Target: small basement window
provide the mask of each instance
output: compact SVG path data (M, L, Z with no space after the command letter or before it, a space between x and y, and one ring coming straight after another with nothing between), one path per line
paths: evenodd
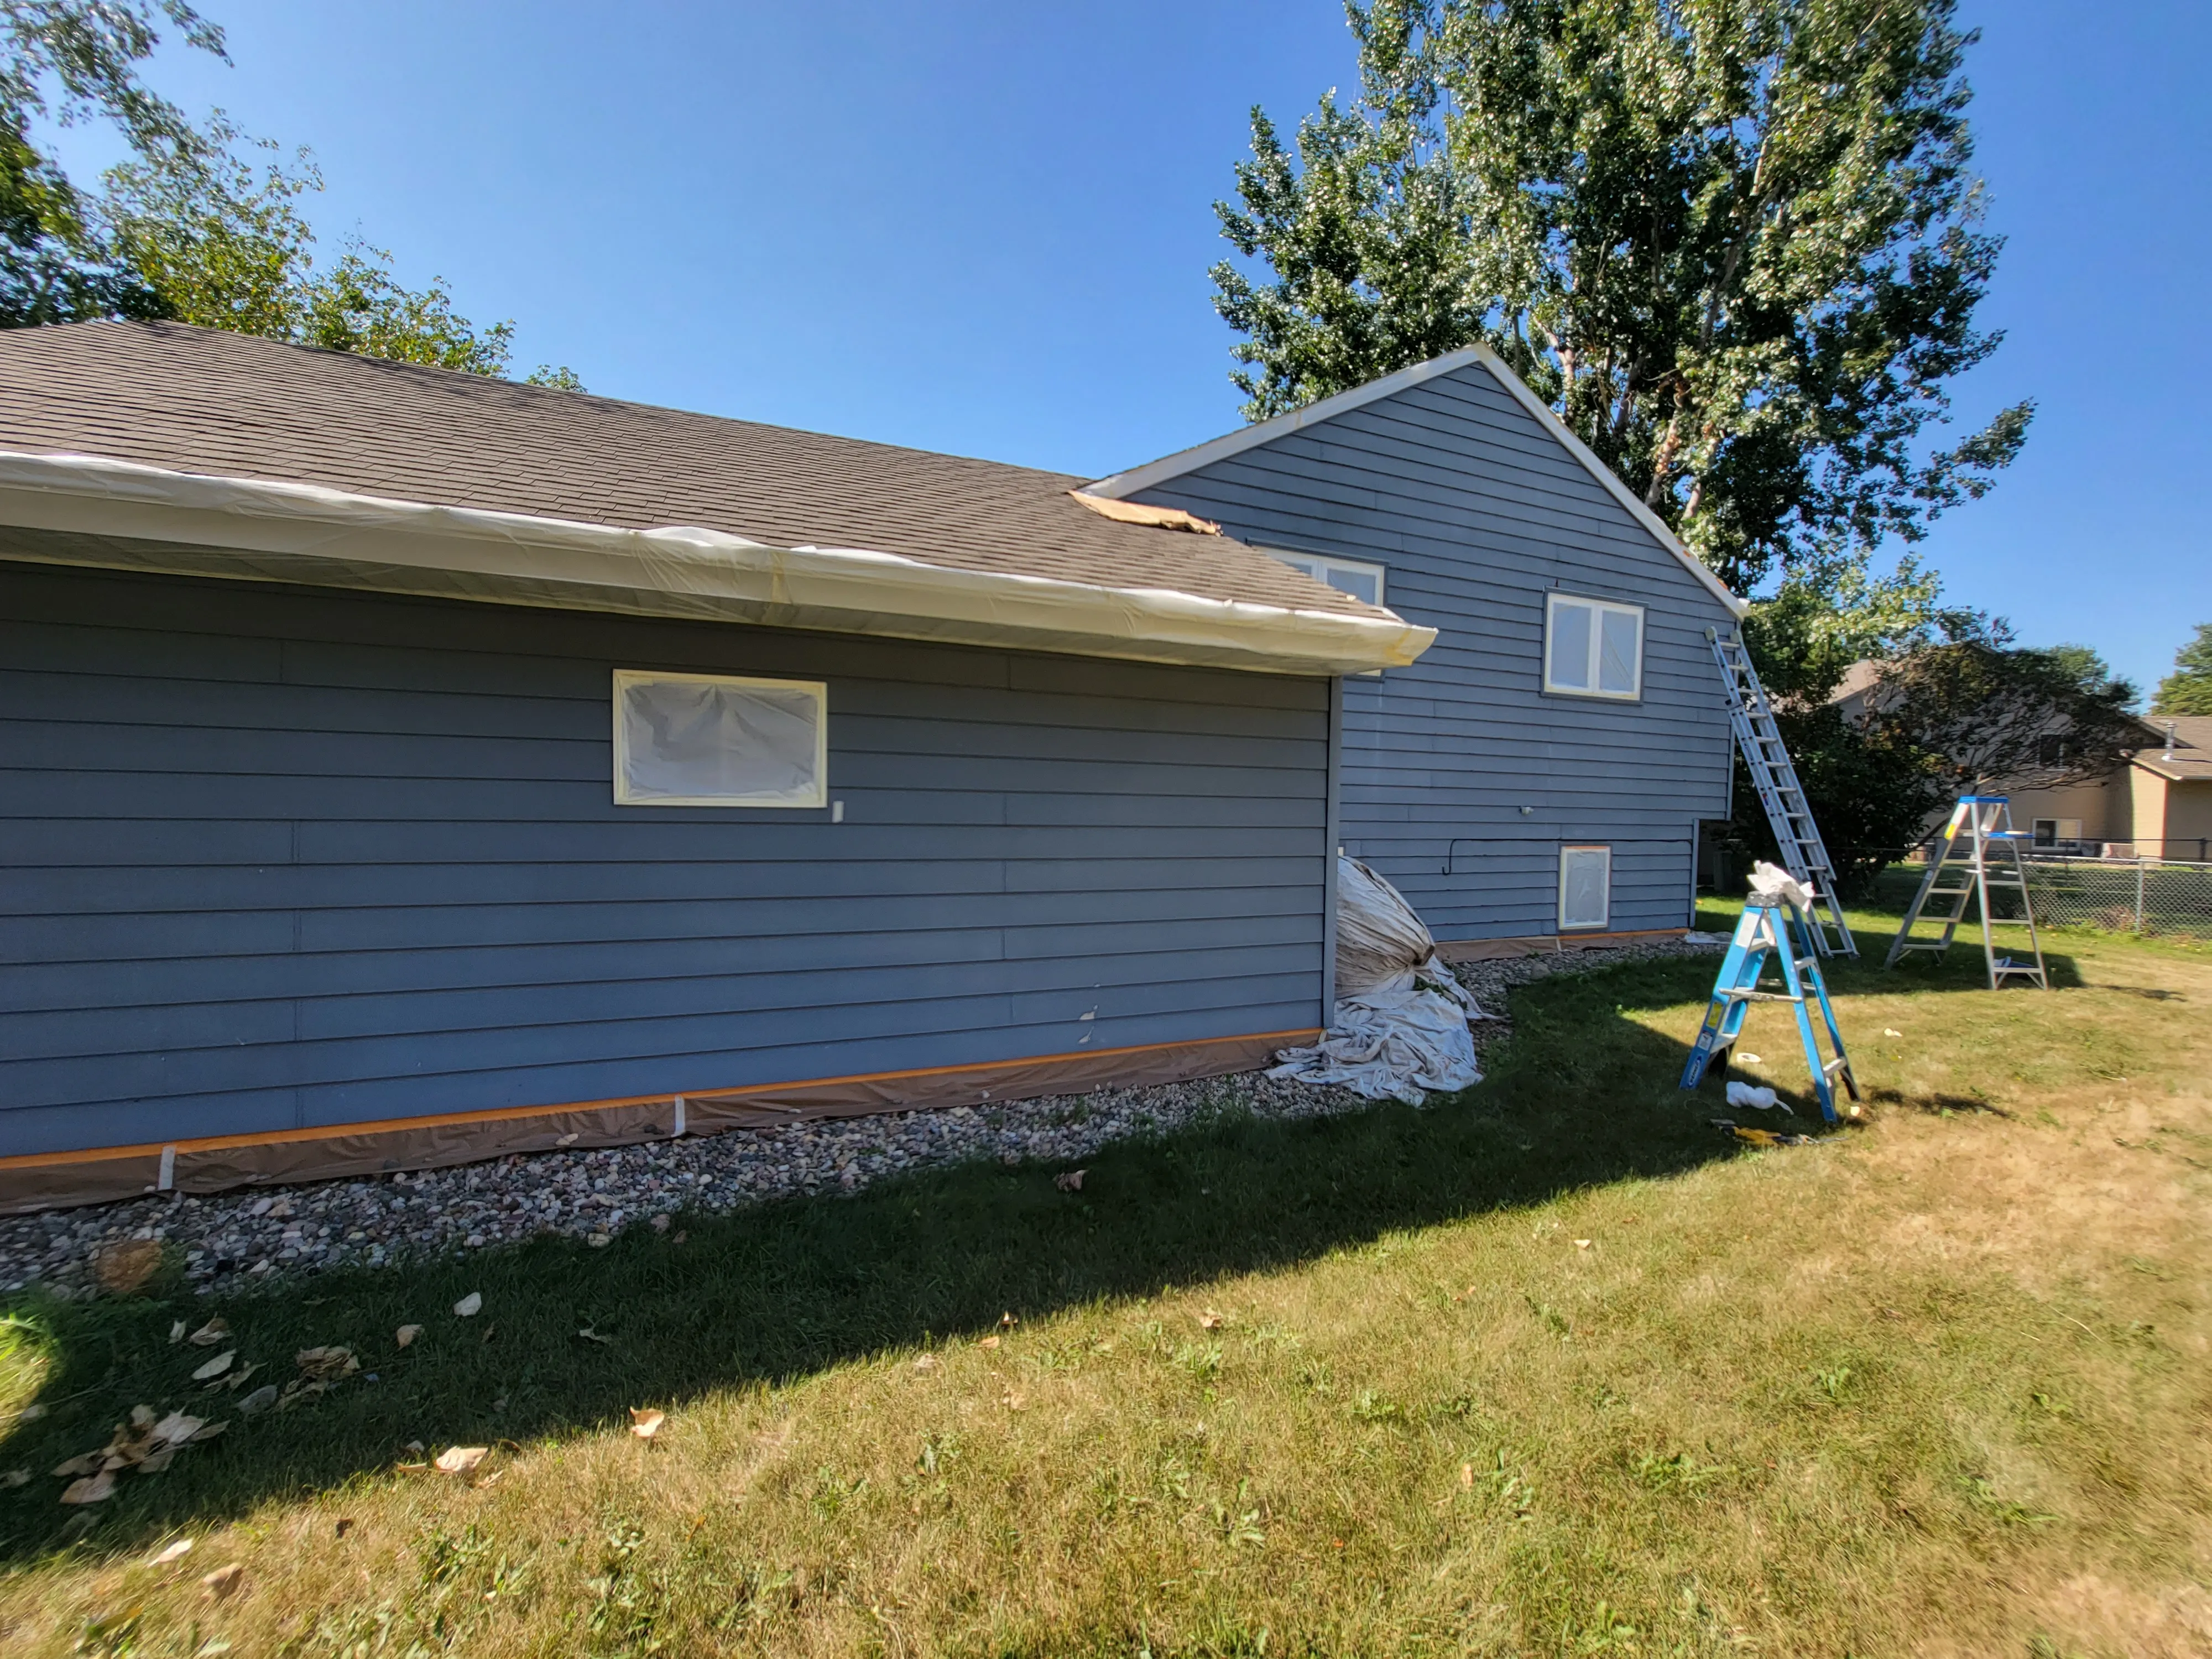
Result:
M2077 842L2081 840L2081 821L2077 818L2037 818L2033 821L2033 845L2039 847L2051 847L2063 842Z
M1548 595L1543 688L1549 693L1626 700L1639 698L1644 613L1643 607L1554 593Z
M826 805L826 685L821 683L616 670L613 678L614 799L617 804L638 805L818 808Z
M1384 568L1378 565L1321 556L1264 549L1274 559L1360 601L1380 607L1384 604Z
M1610 849L1609 846L1568 846L1560 850L1558 925L1561 931L1606 928L1609 919Z

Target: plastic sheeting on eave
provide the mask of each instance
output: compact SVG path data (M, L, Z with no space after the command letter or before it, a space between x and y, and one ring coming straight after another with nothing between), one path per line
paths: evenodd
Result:
M1155 588L1121 588L1028 575L957 570L890 554L853 550L771 546L697 526L638 530L358 495L316 486L185 473L101 457L0 452L0 525L58 534L9 552L57 562L327 586L553 607L723 621L1293 674L1342 675L1411 664L1436 636L1395 617L1296 610Z

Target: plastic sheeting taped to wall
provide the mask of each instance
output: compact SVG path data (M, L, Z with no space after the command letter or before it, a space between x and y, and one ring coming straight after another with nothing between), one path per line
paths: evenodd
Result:
M1344 1085L1370 1098L1394 1098L1420 1105L1430 1091L1458 1091L1481 1080L1468 1023L1487 1017L1437 954L1431 933L1390 884L1357 860L1339 856L1335 972L1338 996L1334 1022L1316 1046L1281 1051L1267 1075L1304 1082Z
M618 671L615 675L617 801L629 805L817 807L825 803L826 686L820 683Z

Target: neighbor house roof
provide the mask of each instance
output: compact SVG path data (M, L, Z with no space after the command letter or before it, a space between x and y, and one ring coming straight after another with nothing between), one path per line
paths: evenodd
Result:
M682 590L679 613L1171 659L1328 672L1413 660L1432 636L1227 537L1108 517L1073 498L1075 477L605 398L171 324L92 323L0 332L0 523L144 543L254 526L261 565L210 573L314 580L331 543L268 531L277 518L344 521L356 586L388 563L392 537L466 541L473 597L568 605L621 590L604 608L652 611L660 589ZM98 524L61 512L52 498L71 495L111 501ZM1047 616L1057 597L1085 611L1061 628ZM495 544L532 543L546 543L535 560ZM986 625L1009 604L1023 614L994 631ZM416 592L441 590L386 576L380 584ZM842 580L834 603L818 581Z
M2212 781L2212 716L2164 716L2154 714L2144 718L2143 723L2160 733L2160 742L2136 752L2133 763L2173 781ZM2168 726L2172 729L2172 742L2164 741Z

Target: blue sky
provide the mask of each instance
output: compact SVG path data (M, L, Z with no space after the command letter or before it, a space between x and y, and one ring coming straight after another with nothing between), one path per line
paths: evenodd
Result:
M468 315L518 319L518 367L564 362L605 394L1098 476L1237 425L1225 329L1211 313L1206 270L1222 251L1209 204L1227 191L1255 100L1291 126L1325 88L1353 80L1350 41L1333 0L1133 0L1025 7L972 0L827 3L426 0L204 0L229 32L234 66L165 51L155 82L196 112L219 103L250 131L313 147L330 182L313 214L327 242L356 228L394 252L410 281L443 274ZM2198 621L2212 621L2212 558L2201 501L2212 430L2212 329L2202 295L2212 240L2212 106L2197 82L2212 52L2212 8L2145 0L2084 13L2051 0L1969 0L1965 15L1985 32L1969 68L1993 227L2011 238L1984 318L2010 337L1958 391L1962 422L2030 394L2041 408L2026 455L1990 497L1945 520L1924 549L1956 600L2011 616L2028 643L2087 642L2148 687Z

